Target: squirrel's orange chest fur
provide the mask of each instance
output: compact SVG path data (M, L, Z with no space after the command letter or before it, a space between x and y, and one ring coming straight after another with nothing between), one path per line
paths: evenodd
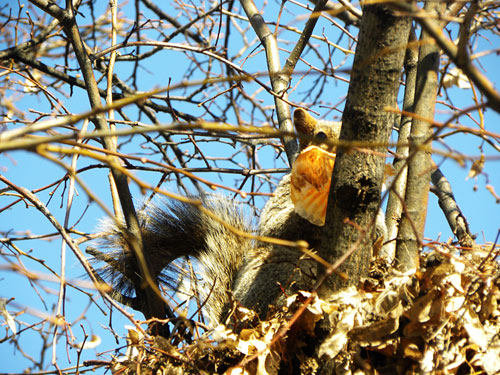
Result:
M291 181L291 198L297 213L312 223L319 226L324 225L325 221L327 205L332 173L335 159L335 154L326 151L316 146L310 146L301 152L292 166Z
M335 149L331 142L337 140L340 134L340 123L318 120L309 115L303 108L297 108L294 113L294 124L298 133L310 136L300 138L300 145L301 151L292 166L290 192L296 213L310 222L318 226L323 226L325 221L328 198L332 174L335 161ZM315 137L313 145L310 137Z

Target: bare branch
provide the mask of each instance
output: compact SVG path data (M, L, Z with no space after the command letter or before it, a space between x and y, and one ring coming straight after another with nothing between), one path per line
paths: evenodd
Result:
M486 76L482 74L476 66L474 66L470 57L463 49L460 52L458 47L443 34L442 29L432 18L426 16L424 12L413 3L401 2L396 2L391 5L416 16L415 18L443 51L473 82L486 97L491 108L500 113L500 92L497 91L491 81ZM472 4L478 3L475 1L471 1ZM464 41L461 42L463 46Z
M457 237L460 243L464 248L465 251L469 250L473 250L475 243L472 235L470 232L466 218L462 213L456 201L450 184L439 168L436 168L432 174L432 182L436 187L435 192L438 197L439 204L444 213L452 231Z
M279 52L276 38L266 24L252 0L242 0L241 4L254 30L259 38L265 49L268 69L272 87L274 92L284 99L288 98L288 89L290 76L281 70ZM275 96L275 101L276 111L278 119L279 129L284 132L292 132L294 131L289 107L286 102ZM296 141L292 138L284 137L283 141L290 165L294 161L298 152L298 146Z
M151 269L150 260L144 254L140 229L132 198L125 175L113 168L111 171L113 175L120 200L122 209L127 227L130 237L129 239L131 247L136 255L138 264L144 276L148 283L144 292L145 294L144 299L149 308L147 317L166 317L165 305L161 297L153 288L157 284L151 277ZM101 103L99 89L96 81L94 75L91 61L84 46L76 21L73 9L71 5L66 11L60 8L52 2L49 3L43 0L35 0L33 3L59 20L72 44L75 53L86 85L88 97L92 108L100 107ZM97 129L105 131L109 129L106 119L103 114L97 114L94 121ZM102 139L107 150L114 151L115 145L112 138L107 137ZM138 285L137 290L144 290Z

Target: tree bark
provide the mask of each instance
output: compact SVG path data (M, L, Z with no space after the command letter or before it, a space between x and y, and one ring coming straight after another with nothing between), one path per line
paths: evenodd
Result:
M468 251L472 250L475 244L474 237L470 232L468 223L455 199L451 185L438 167L431 175L432 182L435 187L434 191L438 197L438 203L442 210L448 222L451 229L457 238L464 251Z
M402 214L407 180L407 160L409 153L408 141L411 129L412 118L409 114L414 112L414 101L418 59L418 52L417 39L413 28L410 34L409 45L406 51L404 66L406 80L403 108L404 114L401 116L398 129L398 144L396 148L396 156L393 163L395 174L395 178L392 184L388 187L389 193L385 219L387 230L385 241L381 254L388 264L391 264L395 257L396 249L396 240Z
M368 5L364 9L346 104L343 116L343 123L340 140L344 146L338 148L329 199L326 223L322 235L319 252L322 257L332 264L342 262L339 267L348 276L348 280L343 280L336 275L332 275L332 268L325 270L322 266L319 272L320 276L318 289L320 296L326 297L332 292L344 286L356 284L363 276L367 274L373 240L372 232L380 202L380 194L383 181L386 147L394 120L394 115L387 111L385 107L396 107L396 100L411 23L409 18L396 16L386 5ZM373 146L365 149L353 148L356 144Z
M427 210L428 195L432 170L431 159L431 132L430 123L425 119L433 119L438 85L438 77L440 50L432 37L424 30L421 35L420 41L419 58L415 96L415 117L413 118L410 139L410 152L408 162L408 168L407 185L405 195L405 204L406 212L402 217L396 244L396 256L397 266L402 272L418 268L418 253L421 248ZM446 3L434 2L426 2L425 7L426 11L439 14L443 11Z

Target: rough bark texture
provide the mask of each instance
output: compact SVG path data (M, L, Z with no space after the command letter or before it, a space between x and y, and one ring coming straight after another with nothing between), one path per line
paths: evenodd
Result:
M384 5L369 5L364 8L346 105L343 116L343 124L340 140L349 143L358 141L374 143L378 146L361 150L350 147L338 149L332 184L330 191L327 219L322 236L322 244L319 250L320 255L332 264L347 256L340 269L348 275L348 280L343 280L335 275L328 276L319 287L320 296L327 297L329 293L344 286L356 284L367 272L371 253L372 238L370 234L374 226L376 214L380 204L380 192L383 181L384 167L386 147L380 146L388 141L394 116L384 108L396 106L396 100L410 28L410 19L396 16Z
M413 119L410 137L410 151L408 163L408 172L405 199L406 214L402 218L396 245L396 259L398 268L403 271L418 268L418 252L421 247L427 209L427 203L432 169L431 160L431 142L430 138L431 132L430 123L424 119L433 119L438 83L439 57L439 48L435 43L433 38L424 30L420 38L419 61L417 72L417 81L415 95L415 114L418 116ZM446 4L437 2L426 2L425 11L439 13Z

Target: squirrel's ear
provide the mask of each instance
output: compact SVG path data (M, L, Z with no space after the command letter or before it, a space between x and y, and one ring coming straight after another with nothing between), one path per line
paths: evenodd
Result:
M293 115L294 119L294 124L297 132L299 133L310 135L314 135L316 126L318 121L308 113L308 112L301 108L296 108ZM300 139L299 137L299 147L301 151L305 149L310 143L308 140Z
M317 120L313 117L305 110L301 108L296 108L293 115L294 119L294 124L297 131L301 133L306 134L313 135L317 122Z

